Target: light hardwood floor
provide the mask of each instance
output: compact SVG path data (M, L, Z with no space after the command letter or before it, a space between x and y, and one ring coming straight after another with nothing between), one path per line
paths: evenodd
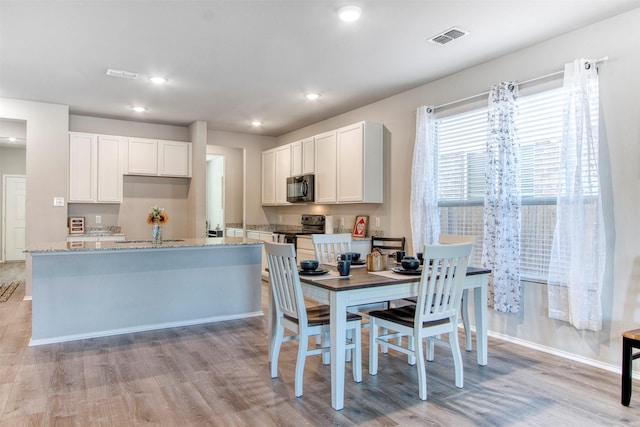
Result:
M368 374L367 331L363 337L363 383L355 384L347 374L344 410L335 412L330 406L330 368L322 364L319 356L308 358L304 378L304 396L294 397L294 368L297 347L295 343L284 344L280 358L279 379L270 379L267 357L266 319L262 317L29 348L31 302L22 300L25 288L20 287L8 301L0 304L0 426L118 426L141 425L186 426L196 425L233 426L323 426L331 425L414 426L589 426L640 425L640 384L635 384L630 408L620 405L620 379L618 375L492 339L489 343L489 366L481 367L475 363L476 354L463 352L465 388L455 388L451 356L444 348L436 349L436 361L428 364L428 401L418 400L416 368L407 365L404 358L398 353L381 356L379 374L373 377ZM17 273L0 264L0 280Z

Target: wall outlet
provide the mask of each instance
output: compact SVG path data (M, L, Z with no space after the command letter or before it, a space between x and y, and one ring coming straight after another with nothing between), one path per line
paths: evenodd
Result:
M341 217L340 221L340 225L343 226L345 225L344 217Z
M278 219L278 223L281 224L282 224L283 219L281 214L280 216L279 214Z
M58 207L64 207L64 197L54 197L53 200L53 206Z
M97 215L99 216L96 216L95 221L96 224L100 224L101 222L101 216Z
M375 219L375 225L378 229L380 227L381 221L380 223L380 219L381 218L377 217Z

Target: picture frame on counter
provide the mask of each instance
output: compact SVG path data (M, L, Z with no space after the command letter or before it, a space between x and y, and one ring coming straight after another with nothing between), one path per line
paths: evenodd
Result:
M363 238L366 237L367 228L368 224L369 217L364 215L356 216L352 233L352 237L359 237Z

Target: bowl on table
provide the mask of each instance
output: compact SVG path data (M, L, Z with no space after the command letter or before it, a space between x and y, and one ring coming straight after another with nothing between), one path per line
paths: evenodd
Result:
M358 261L360 258L361 254L357 252L347 252L344 254L349 256L351 261Z
M402 258L402 267L406 270L417 270L420 266L420 260L414 257L406 257Z
M300 266L303 271L312 271L317 269L320 263L316 260L303 260L301 261L300 262Z

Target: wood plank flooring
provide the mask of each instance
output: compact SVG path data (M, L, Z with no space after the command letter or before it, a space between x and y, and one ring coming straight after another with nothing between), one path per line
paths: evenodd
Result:
M330 405L330 367L322 364L319 356L308 358L304 378L304 396L294 397L294 369L297 347L295 343L284 344L280 357L279 378L271 380L268 367L266 321L263 317L57 344L30 348L30 301L23 301L24 287L20 287L6 303L0 303L0 426L125 426L148 425L177 426L351 426L601 426L640 425L640 384L634 384L631 408L620 405L620 379L618 375L493 339L489 343L489 366L481 367L475 363L475 352L463 352L465 388L455 388L452 361L446 348L436 348L436 361L428 364L428 399L425 403L417 398L417 374L399 353L381 355L378 376L368 375L368 331L363 336L363 383L353 383L348 365L344 410L335 412ZM22 274L19 267L0 264L0 279ZM263 304L267 294L263 284Z

